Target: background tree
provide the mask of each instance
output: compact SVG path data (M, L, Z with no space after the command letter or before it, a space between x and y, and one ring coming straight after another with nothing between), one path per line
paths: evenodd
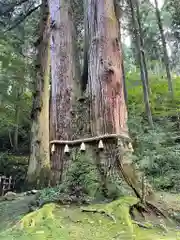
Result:
M173 98L173 88L172 81L171 77L170 68L169 60L167 50L166 41L163 28L163 25L160 12L158 5L158 4L157 0L154 0L156 12L157 21L161 37L162 44L164 56L164 63L166 68L166 72L168 81L168 87L170 92Z
M138 3L136 0L130 0L129 3L130 8L131 10L131 14L133 25L133 27L135 38L136 47L138 56L138 60L140 65L141 77L143 89L144 99L145 107L148 120L150 127L153 127L153 123L150 105L149 99L148 82L148 77L145 58L143 42L142 37L142 32L140 24L139 8Z
M25 6L25 2L17 12L16 3L7 2L3 4L1 16L1 19L5 25L1 25L1 46L4 50L1 54L1 87L2 85L1 103L3 103L2 107L2 113L11 118L11 121L6 121L7 123L2 126L4 130L4 136L10 136L6 139L8 139L10 145L17 153L22 151L22 146L26 146L26 151L27 153L29 138L28 140L29 125L30 121L29 114L29 110L31 107L31 101L30 103L31 95L30 88L32 69L31 71L32 63L32 57L33 51L31 46L32 42L29 36L32 35L36 21L32 22L30 17L25 24L20 23L14 28L10 31L7 31L14 22L19 18L19 14L21 15L25 15L30 7L34 9L32 5L33 4ZM32 12L32 17L36 17L35 16ZM4 109L9 109L4 111Z
M26 175L29 156L30 132L31 120L30 115L32 104L32 81L34 77L34 71L33 66L35 54L33 43L36 36L35 31L38 21L38 11L39 5L34 6L34 1L0 1L1 6L0 23L0 30L1 34L0 41L1 48L0 61L1 72L0 76L1 94L1 109L0 113L2 121L1 122L1 139L0 144L1 154L1 174L12 175L16 182L15 186L18 191L23 188Z
M171 43L172 54L171 56L173 64L173 68L179 75L179 63L178 65L179 59L179 51L180 33L180 20L179 15L180 9L179 2L176 0L174 1L166 1L164 10L169 13L170 17L171 20L169 21L170 23L168 27L169 27L169 37L171 41L172 45ZM166 19L166 15L163 19L165 21Z

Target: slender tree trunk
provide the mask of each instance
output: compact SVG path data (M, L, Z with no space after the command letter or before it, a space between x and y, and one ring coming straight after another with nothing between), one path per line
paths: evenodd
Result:
M52 89L51 91L52 85L50 88L50 92L49 107L49 137L50 141L52 141L54 137L53 135L53 131L52 118Z
M9 141L12 149L14 147L13 144L11 133L10 129L9 131L8 129Z
M51 95L52 99L52 113L51 119L52 135L53 139L62 140L71 140L73 137L72 122L73 114L73 105L75 101L76 97L79 93L76 74L76 67L74 45L74 37L73 33L75 29L73 25L72 16L70 5L70 1L64 0L61 1L57 0L50 0L49 4L51 20L51 61L52 83L52 91ZM64 153L64 148L60 146L55 152L52 157L52 161L53 183L57 183L62 181L63 171L65 162L64 161L65 158Z
M88 31L90 44L89 49L88 88L88 95L90 99L90 112L91 132L93 136L98 136L104 134L116 134L117 138L112 141L108 141L104 139L104 151L98 154L97 161L101 161L98 166L101 166L100 173L106 187L106 180L109 175L114 176L117 172L121 174L129 185L134 191L139 198L141 194L139 191L137 178L135 170L130 159L125 157L123 153L127 146L127 142L123 138L119 136L122 132L128 132L127 123L127 110L124 97L122 62L122 58L119 39L119 25L116 17L115 10L114 1L94 0L88 0Z
M43 0L41 10L42 15L40 22L40 34L39 38L37 42L37 52L36 75L33 105L32 113L31 144L31 153L28 170L27 177L28 182L34 185L34 184L40 187L49 185L50 171L49 143L49 85L50 63L50 56L49 33L49 11L47 1Z
M146 78L146 72L144 67L143 52L142 54L143 49L142 49L140 36L139 31L139 25L137 20L135 16L135 12L134 9L136 9L136 6L134 1L137 1L135 0L129 0L129 4L131 11L132 20L133 24L134 32L136 40L136 46L138 51L140 67L141 75L141 77L143 89L144 98L145 108L148 120L150 126L153 127L153 123L151 110L150 106L148 90Z
M15 124L14 135L14 139L13 144L14 142L13 147L14 145L14 149L17 153L18 149L18 144L19 130L19 119L20 109L18 105L18 102L15 108L15 122L16 120Z
M20 111L19 107L17 107L15 115L17 116L15 116L16 118L16 124L14 134L14 149L17 153L18 149L18 144L19 130L19 117Z
M15 111L15 126L13 138L13 145L14 151L18 152L16 151L18 151L18 146L19 130L19 122L20 112L21 110L19 104L21 96L22 96L23 90L22 86L18 86L20 87L16 90L17 92L16 100Z
M161 37L162 45L163 47L164 61L165 66L166 70L167 78L168 82L168 86L169 92L171 93L172 99L173 97L173 85L171 75L169 61L169 59L167 51L166 41L164 33L162 21L160 11L158 7L158 3L157 0L154 0L155 4L156 12L157 22L159 29Z
M145 72L145 78L148 90L148 93L150 93L150 89L149 80L147 67L145 54L144 43L142 33L141 19L140 15L139 4L139 0L134 0L135 2L136 10L137 20L139 28L139 35L141 46L141 51L143 63L143 67Z
M21 112L20 105L19 106L21 98L23 91L23 87L20 85L21 86L17 86L16 90L15 88L16 94L15 109L15 125L13 135L13 148L15 152L18 152L18 146L19 130L19 124L20 110ZM21 77L20 75L19 77Z

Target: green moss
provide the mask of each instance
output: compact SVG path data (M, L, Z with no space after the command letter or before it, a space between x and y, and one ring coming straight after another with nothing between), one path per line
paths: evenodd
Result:
M167 239L171 240L180 239L180 235L170 229L165 233L160 229L143 229L134 224L129 215L129 207L138 201L134 198L130 197L126 197L107 204L99 204L83 207L84 212L83 213L82 208L66 206L59 206L52 204L45 205L42 209L29 214L22 218L22 220L12 228L0 233L0 240L10 240L14 239L23 240L47 240L51 239L70 240L84 239L88 240L113 239L119 239L123 240L127 239L144 240ZM92 210L96 212L87 212Z
M150 82L151 93L149 97L150 97L151 110L154 117L155 116L163 117L170 116L176 116L177 112L179 112L180 101L179 100L180 88L180 84L179 77L177 77L173 79L174 94L174 99L172 100L168 92L168 88L167 79L157 77L156 75L151 75L149 80ZM137 72L135 73L130 73L126 75L127 82L128 96L128 102L129 110L131 111L135 111L137 115L143 114L145 110L144 108L143 93L142 86L140 78L140 74Z

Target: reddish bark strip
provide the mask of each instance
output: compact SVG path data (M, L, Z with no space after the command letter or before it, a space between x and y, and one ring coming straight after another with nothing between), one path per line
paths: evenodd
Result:
M127 112L123 90L123 77L121 65L122 60L121 57L121 52L118 33L120 33L118 29L119 25L115 15L114 2L105 0L88 0L88 20L90 41L89 54L89 68L88 91L92 101L91 108L91 128L93 135L96 135L108 133L120 133L122 128L126 130Z
M72 135L71 120L72 105L74 101L75 91L74 92L75 73L76 69L75 65L73 47L73 25L71 13L69 5L69 1L65 0L64 1L54 0L49 0L49 4L51 20L51 61L52 83L52 111L51 122L52 120L51 128L52 126L51 132L52 131L51 135L53 139L64 140L71 140ZM64 156L62 148L57 150L54 156L53 155L52 167L54 171L54 179L57 183L60 179L63 171L63 162Z
M122 130L128 131L127 126L127 110L124 96L122 64L122 56L120 47L121 45L119 41L119 24L115 12L114 0L88 0L87 9L87 14L89 42L88 92L90 99L90 109L91 131L93 136L97 136L103 134L120 134ZM102 181L102 188L106 189L108 177L110 176L111 180L119 173L124 178L126 182L134 191L138 197L140 196L138 186L138 178L130 158L123 154L125 153L127 147L127 143L124 138L119 138L118 141L105 142L105 147L103 153L98 153L97 158L97 162L100 167L100 172ZM108 191L104 191L105 194Z

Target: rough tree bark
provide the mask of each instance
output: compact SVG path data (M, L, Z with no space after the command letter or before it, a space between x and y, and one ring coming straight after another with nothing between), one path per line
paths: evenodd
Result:
M88 24L89 54L88 83L87 92L90 99L90 112L91 132L93 136L96 136L104 134L110 134L114 133L118 135L121 134L122 130L128 132L127 121L127 110L124 97L123 86L122 57L119 39L119 25L116 17L115 10L114 1L94 0L88 0L87 15ZM109 171L114 171L113 169L117 168L128 184L134 191L138 197L142 197L138 187L138 177L130 159L126 158L123 154L124 149L127 147L126 143L121 138L117 138L117 141L108 142L104 139L105 146L104 153L99 154L98 157L100 162L99 166L101 167L100 172L102 176L102 181L105 181Z
M62 140L71 140L73 137L73 131L71 126L73 114L73 104L76 98L79 94L79 92L76 75L77 69L75 58L74 39L74 32L75 30L73 25L72 14L70 5L70 1L64 0L61 1L57 0L50 0L49 4L51 20L51 56L52 88L51 97L52 101L51 118L52 123L51 124L52 131L51 135L53 139ZM52 157L52 182L53 184L61 182L63 173L65 156L64 155L64 148L60 146L55 152Z
M123 80L124 96L126 104L127 106L128 96L126 85L126 79L125 72L124 63L124 59L123 55L124 56L123 52L122 39L121 28L120 23L122 12L121 13L121 8L120 4L118 0L114 0L114 4L116 17L118 21L119 27L118 26L119 32L119 38L120 44L120 48L122 52L122 57L121 55L122 61L122 68Z
M40 26L39 34L40 32L39 38L36 44L37 46L37 54L36 73L36 77L34 87L34 94L33 107L31 117L32 117L31 140L31 152L28 171L27 175L27 179L28 183L39 186L40 187L45 186L49 183L50 173L50 168L49 145L49 86L50 64L50 55L49 32L49 12L48 5L46 0L42 1Z
M135 15L136 4L136 0L128 0L129 6L130 6L131 14L133 25L135 37L135 41L138 52L138 56L140 67L142 84L143 88L144 99L145 107L146 112L148 120L150 127L154 128L153 127L153 123L151 110L150 106L148 89L146 76L145 65L144 67L143 50L142 41L140 37L140 33L139 28L140 30L139 23Z
M167 51L166 41L164 33L162 19L161 20L161 15L160 11L158 7L158 1L156 0L154 0L156 13L157 21L157 22L159 29L161 37L162 44L164 57L164 62L166 70L167 78L168 82L168 86L169 92L171 93L172 99L173 97L173 87L171 75L169 61L169 59Z
M101 0L99 1L89 0L88 9L89 35L91 42L89 48L89 69L88 90L91 97L91 104L92 114L91 129L93 134L116 133L120 133L122 128L127 130L127 114L126 105L124 100L123 85L121 62L121 52L119 41L119 36L118 23L115 14L113 1L105 2Z
M81 88L83 94L86 90L88 79L88 52L89 46L88 31L88 27L87 12L87 8L88 0L84 0L84 49L83 54L84 52L83 61L83 69L81 81Z

